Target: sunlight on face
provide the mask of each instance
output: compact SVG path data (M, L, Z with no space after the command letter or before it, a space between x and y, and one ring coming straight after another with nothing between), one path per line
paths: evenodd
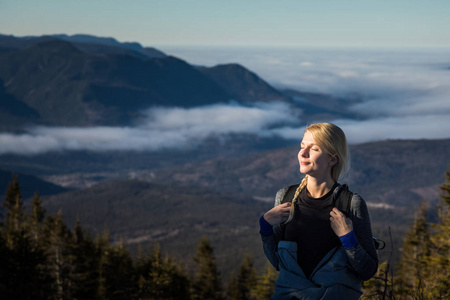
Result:
M331 175L332 161L332 157L328 154L323 151L316 143L311 133L306 131L302 140L300 150L298 154L298 158L300 167L300 172L303 174L322 179L328 179Z

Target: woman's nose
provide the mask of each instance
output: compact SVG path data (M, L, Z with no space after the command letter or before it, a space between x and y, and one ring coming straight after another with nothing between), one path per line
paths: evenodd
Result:
M307 157L308 155L307 150L305 149L300 149L299 154L301 157Z

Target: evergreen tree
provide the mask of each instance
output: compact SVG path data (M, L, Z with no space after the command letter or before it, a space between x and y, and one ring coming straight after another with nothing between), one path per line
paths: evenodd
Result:
M257 283L256 272L254 268L252 259L249 255L245 255L244 260L240 268L239 273L236 278L230 281L229 292L229 299L236 300L248 300L255 299L251 291L255 288Z
M4 238L3 234L3 230L1 230L0 233L0 295L6 295L10 292L9 291L7 283L8 283L9 271L11 268L10 263L11 265L11 255L9 252L9 250L6 245L6 241Z
M19 184L17 180L17 176L13 176L12 180L9 184L6 194L5 199L3 206L6 212L6 217L4 227L5 237L7 245L10 249L13 249L18 241L18 239L25 235L25 229L23 226L25 220L24 207L21 197L21 194Z
M366 299L380 300L385 299L394 299L395 297L393 289L394 288L392 276L390 276L387 274L389 267L388 262L384 262L379 265L377 272L375 276L369 280L364 282L362 287L363 293L363 298Z
M73 256L73 261L72 278L73 284L72 293L73 299L96 299L99 286L98 282L99 274L99 255L95 244L91 236L82 228L79 220L77 220L74 230L72 247L70 250Z
M449 280L450 276L450 172L446 172L446 181L440 188L442 192L441 197L442 200L438 208L438 216L439 216L437 224L432 224L431 244L432 243L430 259L427 263L429 272L428 275L429 289L427 290L427 294L430 298L437 299L450 299L450 284Z
M277 275L273 267L270 263L267 263L265 270L262 275L258 276L257 281L257 283L253 290L253 294L255 295L256 299L270 299L271 295L273 295L275 291L275 282L277 278Z
M227 299L231 300L234 299L238 299L239 297L239 286L237 277L234 272L231 272L230 276L230 280L228 284L227 295Z
M52 292L54 295L54 299L71 299L73 295L73 283L72 279L73 265L74 258L71 252L72 233L63 220L62 213L61 211L55 216L51 216L46 219L44 223L45 251L46 249L47 262L45 268L47 273L52 277L53 283Z
M30 216L28 224L29 228L29 233L34 246L35 247L39 247L40 241L42 237L43 232L43 223L45 216L46 210L42 206L42 201L38 193L35 193L32 202L31 216Z
M5 209L6 217L2 225L1 242L0 251L2 252L0 264L0 275L6 291L1 295L10 299L41 299L45 298L44 292L46 287L43 274L40 267L45 261L43 254L38 246L33 243L31 237L24 206L21 197L20 187L17 180L17 176L13 176L7 190L3 206Z
M196 265L197 271L193 280L192 289L192 298L196 300L207 300L223 299L221 282L221 278L216 265L216 261L213 250L207 237L203 237L200 241L200 244L194 257L194 261Z
M421 299L426 296L424 295L428 283L426 279L426 275L428 272L428 267L427 262L429 261L431 245L430 236L430 230L427 222L426 209L426 202L424 201L420 210L416 216L412 228L407 234L403 244L402 255L399 263L398 274L398 286L400 295L409 295Z
M99 250L100 258L99 274L100 280L99 293L100 299L128 299L133 298L135 293L137 290L137 286L132 258L131 257L123 242L116 246L112 245L109 240L109 234L105 234L100 241L98 249Z
M177 300L190 299L189 287L190 283L188 277L176 263L167 256L163 256L160 251L159 245L155 244L152 251L148 257L137 262L137 270L139 278L138 282L139 286L139 299L169 299Z

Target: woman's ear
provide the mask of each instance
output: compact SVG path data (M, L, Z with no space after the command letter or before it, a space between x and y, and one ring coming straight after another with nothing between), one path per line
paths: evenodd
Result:
M335 155L333 155L333 157L332 155L329 163L329 166L335 166L333 165L337 164L338 160L338 157Z

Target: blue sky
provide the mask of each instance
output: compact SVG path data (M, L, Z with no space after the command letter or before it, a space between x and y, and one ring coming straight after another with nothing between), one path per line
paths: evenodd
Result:
M259 1L231 0L226 1L200 0L189 1L157 0L88 0L69 1L59 0L0 0L0 33L19 36L63 33L68 34L82 33L114 37L121 41L136 41L146 46L170 45L261 46L347 46L370 47L411 47L422 46L437 47L450 47L450 1L440 0L419 1L413 0L377 1L355 0L335 0L305 1L299 0Z

